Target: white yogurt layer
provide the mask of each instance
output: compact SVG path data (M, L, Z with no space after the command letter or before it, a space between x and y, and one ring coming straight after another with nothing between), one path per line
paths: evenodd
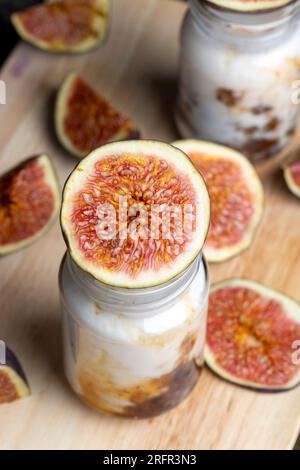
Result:
M203 263L188 288L173 305L161 312L143 318L143 311L140 317L132 317L103 310L93 301L86 294L75 282L64 261L61 273L61 285L63 308L65 367L67 377L74 391L88 400L82 385L82 376L92 384L94 394L98 394L98 401L123 406L130 404L126 398L117 400L111 390L114 386L118 389L137 386L145 380L158 378L173 371L183 361L196 360L198 364L202 365L205 337L207 305L207 280ZM186 351L184 342L190 338L196 338L191 350Z

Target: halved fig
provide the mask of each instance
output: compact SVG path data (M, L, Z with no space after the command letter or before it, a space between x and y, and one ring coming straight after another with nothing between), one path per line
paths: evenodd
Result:
M30 391L28 383L26 377L20 364L14 353L10 349L6 348L6 359L5 364L0 364L0 404L12 402L18 399L26 397L30 395Z
M217 284L212 287L209 300L205 361L210 368L221 377L233 383L252 388L269 391L284 390L292 388L300 383L300 361L294 358L295 348L300 340L300 305L291 299L280 293L265 287L255 282L244 279L232 279Z
M48 156L42 155L30 158L17 166L7 173L0 177L0 256L16 251L30 244L45 233L58 213L60 197L57 181L53 167Z
M40 5L29 7L12 15L12 22L16 30L21 38L42 49L58 52L68 52L72 53L85 52L101 44L107 36L108 26L109 0L52 0Z
M59 91L56 104L55 117L55 121L56 131L58 138L65 149L75 156L81 158L97 148L101 145L111 141L139 138L139 131L135 127L131 119L125 117L118 111L104 98L98 94L76 74L72 73L64 81Z
M279 8L294 2L294 0L207 0L211 3L223 8L232 10L234 11L251 12L267 10Z
M300 198L300 158L297 159L290 162L285 165L283 170L286 183L291 192L296 196Z
M72 257L77 265L100 281L111 285L134 288L146 287L163 283L178 275L190 265L202 249L209 223L209 196L203 179L188 157L184 153L168 144L155 141L132 140L111 143L100 147L80 162L67 181L63 194L61 217L62 229Z
M226 147L198 140L182 140L172 144L184 151L191 159L202 175L207 185L211 203L211 220L210 227L204 250L207 260L212 263L224 261L238 254L250 246L257 228L262 218L263 212L263 188L254 168L246 157L238 152Z

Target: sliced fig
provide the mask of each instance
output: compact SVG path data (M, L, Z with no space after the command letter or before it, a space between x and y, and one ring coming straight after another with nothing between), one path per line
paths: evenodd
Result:
M134 288L145 287L163 283L179 274L187 268L201 251L207 232L209 221L209 196L203 179L188 157L184 153L168 144L154 141L131 140L111 143L100 147L80 162L67 181L63 194L61 217L62 229L72 257L76 264L100 281L111 285ZM180 228L180 215L187 224Z
M283 170L284 172L284 177L287 185L291 192L296 196L300 198L300 158L297 159L285 165Z
M279 8L289 4L290 3L294 2L294 0L207 0L211 3L223 8L228 9L235 11L247 12L251 12L267 10Z
M45 155L33 157L23 162L4 175L0 177L0 256L13 252L25 247L44 234L58 213L60 199L58 186L54 170L49 158Z
M207 260L212 263L224 261L238 254L249 247L254 237L255 232L262 218L263 212L263 188L254 168L245 156L238 152L226 147L206 142L195 140L182 140L172 144L185 152L191 159L202 175L207 185L211 203L211 220L210 227L204 250Z
M208 366L221 377L231 382L247 387L264 390L284 390L292 388L300 383L300 362L293 360L294 346L300 339L300 305L291 299L280 293L265 287L255 282L244 279L232 279L214 285L211 291L209 302L205 359Z
M56 105L55 116L55 120L56 130L58 138L67 151L76 156L81 158L97 148L101 145L111 141L127 139L135 139L139 138L139 131L135 129L133 121L125 117L118 111L104 98L98 94L76 74L72 73L64 81L59 91Z
M26 377L20 364L14 353L10 349L6 348L6 359L5 364L0 364L0 404L12 402L18 399L26 397L30 395L30 391L28 383Z
M75 53L87 51L101 44L107 36L108 26L109 0L52 0L41 5L33 6L21 11L17 12L12 15L12 22L19 35L25 40L42 49L58 52L66 52Z

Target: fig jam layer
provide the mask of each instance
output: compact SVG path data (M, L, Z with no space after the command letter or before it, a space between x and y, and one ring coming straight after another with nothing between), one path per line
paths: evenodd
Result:
M132 371L126 368L110 354L103 350L99 363L87 368L87 363L82 363L79 376L80 394L83 400L92 407L109 414L127 417L146 418L153 417L165 412L177 405L187 397L197 383L200 371L199 367L195 363L194 358L198 349L197 340L200 332L193 330L186 334L179 347L177 357L172 370L157 377L149 378L136 378ZM116 370L121 378L121 382L134 379L135 385L122 386L121 383L116 383ZM161 347L161 354L170 347L171 342L167 347Z
M211 203L211 221L208 236L206 241L206 245L216 248L228 247L236 244L241 241L249 229L254 212L253 201L253 196L238 164L234 162L222 158L190 153L191 158L204 178L209 192Z
M201 370L192 359L191 361L178 365L173 371L158 378L141 381L137 386L128 390L124 390L124 395L129 399L132 405L122 407L114 406L104 399L100 399L99 394L99 390L93 388L93 382L90 380L86 380L85 376L81 374L80 381L82 392L81 398L85 403L101 412L113 415L132 418L149 418L157 416L171 409L181 403L191 392L197 383ZM119 391L118 396L122 395L122 391Z
M158 379L153 379L160 387L163 391L158 395L151 398L143 397L143 394L138 392L132 398L134 405L126 407L123 411L122 416L126 417L145 418L149 418L157 416L170 410L180 404L192 391L196 385L200 374L201 369L196 366L193 360L178 366L173 372Z
M126 133L128 138L138 138L139 136L137 131L133 129L133 125L132 121L124 116L111 106L109 102L100 96L84 82L78 76L73 84L68 101L67 106L66 115L64 121L64 131L75 147L82 152L87 153L97 148L102 144L111 140L121 131Z
M17 168L0 179L0 245L18 242L33 236L47 224L54 210L55 202L53 192L49 186L45 181L45 174L44 169L36 160L32 160Z
M96 0L66 0L60 2L32 7L18 14L25 30L36 38L50 43L61 42L68 46L73 46L92 36L96 35L93 24L96 15L103 15L103 12L96 10Z
M268 386L279 386L288 383L300 370L300 365L296 366L292 362L292 343L300 338L300 325L289 319L282 305L277 301L266 298L253 290L242 287L226 287L217 290L210 295L207 331L207 344L212 351L217 365L229 373L240 379Z
M100 161L95 165L94 174L89 177L84 188L74 196L72 217L73 228L81 251L88 260L109 270L127 273L134 278L142 270L159 270L160 266L172 263L184 252L186 245L193 236L196 224L196 198L195 191L187 176L178 173L172 165L155 156L131 155L126 154L116 157L109 157ZM168 216L169 208L175 205L183 211L185 206L190 206L191 231L185 230L178 236L176 221L175 217L170 216L170 228L169 233L164 233L161 221L165 221ZM99 232L99 224L107 223L110 228L114 223L103 213L101 208L102 204L109 204L109 208L114 208L115 234L109 241L103 238L104 232ZM159 206L161 210L158 218L152 213L153 205ZM120 223L121 218L120 211L125 217L125 221ZM121 236L125 229L128 233L123 237ZM152 231L153 227L158 228L156 232ZM157 239L151 236L157 233ZM136 231L132 228L136 225Z
M0 370L0 404L2 403L6 403L11 402L19 398L19 395L14 384L13 384L11 380L5 372L6 371Z

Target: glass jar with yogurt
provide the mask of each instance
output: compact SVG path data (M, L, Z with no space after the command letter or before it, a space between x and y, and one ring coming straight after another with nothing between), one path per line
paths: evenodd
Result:
M294 81L300 78L300 1L285 1L286 5L273 9L264 9L261 1L261 11L235 11L215 5L216 0L189 0L190 7L185 17L182 27L179 90L176 113L176 121L180 132L185 138L196 137L221 143L239 149L255 162L268 158L280 151L290 142L296 127L299 109L292 99Z
M63 314L64 361L67 378L76 394L87 404L99 411L119 416L144 418L156 416L172 408L185 399L196 385L203 361L209 282L206 264L201 255L181 274L166 283L153 287L133 289L115 287L99 282L76 265L67 254L62 263L60 274L60 284Z

